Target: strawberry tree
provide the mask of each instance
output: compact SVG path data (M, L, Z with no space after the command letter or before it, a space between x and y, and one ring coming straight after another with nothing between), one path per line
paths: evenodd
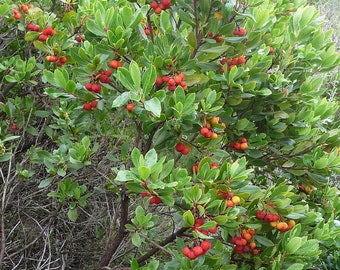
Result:
M0 152L2 187L2 251L0 255L0 266L11 268L22 263L6 257L10 250L5 236L12 234L6 223L5 216L12 192L16 192L17 179L23 179L50 198L57 215L68 220L73 227L86 212L95 212L97 190L112 196L118 217L118 224L101 215L102 222L117 227L106 235L108 239L98 252L98 260L90 262L92 268L104 269L108 266L120 265L134 269L308 269L328 264L331 268L339 265L340 215L339 190L333 185L340 170L339 101L328 94L323 75L339 66L339 55L330 39L331 32L322 30L322 21L313 6L306 6L306 1L262 1L258 0L236 1L192 0L168 1L86 1L55 3L51 6L43 1L20 3L5 0L0 6L1 34L9 40L1 43L4 49L0 66L2 93L1 97ZM110 172L102 172L95 154L109 156ZM97 183L86 175L88 168L96 165L96 178L105 178L105 183ZM113 256L120 251L125 257ZM42 178L38 177L41 170L45 172Z

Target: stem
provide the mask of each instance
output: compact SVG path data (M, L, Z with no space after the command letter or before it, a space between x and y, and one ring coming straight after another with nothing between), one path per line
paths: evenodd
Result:
M104 267L108 265L113 255L120 245L120 244L128 233L125 228L125 225L128 223L129 199L128 195L126 193L127 191L125 185L123 185L121 191L121 199L120 220L120 225L117 233L101 259L98 266L98 269L104 269Z

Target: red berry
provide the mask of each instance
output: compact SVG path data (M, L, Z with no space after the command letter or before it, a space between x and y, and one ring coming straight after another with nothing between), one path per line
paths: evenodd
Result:
M262 219L263 220L266 215L265 212L264 212L261 210L257 210L256 212L256 216L258 219Z
M132 103L130 103L126 105L126 109L130 112L134 109L135 105Z
M29 23L27 26L28 29L32 31L34 31L35 27L36 26L32 23Z
M197 258L199 256L205 253L204 252L204 251L202 247L200 246L196 246L192 248L192 250Z
M184 256L188 257L189 254L191 250L190 249L188 246L185 246L182 251L182 252Z
M96 100L92 100L91 104L92 108L96 108L98 104L98 101Z
M150 196L150 194L146 192L142 192L144 193L141 193L142 198L144 198Z
M183 144L179 142L179 143L176 144L175 148L177 152L182 152L185 148L186 146Z
M16 124L12 124L10 128L12 131L15 131L19 129L19 128Z
M154 197L155 199L155 204L159 204L162 203L161 198L159 197Z
M163 82L162 77L158 77L157 75L156 79L155 84L160 86L161 84L162 86Z
M145 28L144 31L144 32L146 35L150 35L151 34L151 30L149 28Z
M115 60L112 60L110 61L109 66L114 69L119 69L117 68L122 67L122 62L119 61L114 59Z
M150 7L153 9L156 9L159 5L157 1L153 1L150 3Z
M64 56L62 57L60 57L59 61L62 63L66 63L67 62L67 58Z
M235 28L233 32L233 34L239 36L240 35L240 31L239 28Z
M51 36L55 35L55 30L51 27L46 27L43 31L42 33L45 35L50 35Z
M106 76L108 75L102 74L99 76L99 81L103 83L110 83L111 81L110 77Z
M253 249L252 251L254 255L257 255L259 252L259 250L257 249Z
M216 233L218 228L217 229L217 225L213 228L207 230L211 233Z
M183 155L187 155L190 151L190 148L186 146L185 147L181 152Z
M246 29L242 27L240 27L239 30L239 36L244 36L246 33Z
M49 38L47 37L49 36L43 34L39 35L38 39L41 41L45 41Z
M201 246L205 254L211 247L211 245L210 241L206 240L203 240L200 246Z
M100 93L101 91L101 85L99 84L92 84L92 91L96 93Z
M165 8L166 9L170 8L172 4L171 4L170 0L161 0L161 3Z
M83 109L86 110L90 111L92 108L92 107L91 103L86 103L83 105Z
M243 137L244 138L241 138L240 142L243 143L247 143L247 139Z
M223 37L220 35L219 35L215 37L215 41L219 43L223 41Z
M202 134L205 138L206 136L210 131L208 128L204 127L203 126L200 130L201 136Z
M246 63L246 58L244 56L240 56L240 58L239 56L237 60L238 64L242 64Z
M169 80L170 79L168 75L164 75L162 78L163 82L166 82L166 84Z
M77 36L76 39L77 42L83 42L84 40L84 38L80 36Z
M85 87L88 91L92 91L92 84L91 83L87 83L86 82Z
M204 220L200 218L199 218L195 220L195 226L198 227L204 224Z
M156 197L152 197L149 202L150 205L153 204L157 203L156 202Z
M112 71L110 70L106 70L105 69L104 74L109 77L112 75Z

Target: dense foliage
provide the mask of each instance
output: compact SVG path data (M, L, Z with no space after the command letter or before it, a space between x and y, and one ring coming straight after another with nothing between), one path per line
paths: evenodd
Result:
M340 269L340 208L339 191L333 183L340 172L340 130L338 95L329 95L323 75L339 66L339 55L330 40L331 31L324 31L317 10L302 0L252 0L236 1L192 0L137 2L105 0L54 1L16 2L5 0L0 6L1 42L0 116L1 238L0 268L41 269L64 266L68 269L103 269L107 266L142 269Z

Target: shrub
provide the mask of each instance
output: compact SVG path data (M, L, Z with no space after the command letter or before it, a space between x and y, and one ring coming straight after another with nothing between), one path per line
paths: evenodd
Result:
M322 31L322 22L313 6L305 6L305 1L177 1L145 2L80 0L77 4L30 5L5 1L0 7L2 34L8 38L2 42L0 73L2 77L1 130L0 153L3 204L1 210L3 235L0 265L10 268L23 263L5 256L18 253L4 240L14 234L6 220L11 194L19 196L21 191L16 188L22 181L50 198L51 220L63 220L68 227L80 228L85 224L97 232L95 240L101 248L97 268L113 265L129 266L133 269L304 269L339 266L339 190L329 184L340 171L340 136L337 101L328 99L322 76L339 65L339 56L329 39L331 31ZM86 223L84 215L98 211L97 202L114 201L119 223L102 214L97 225ZM112 171L101 171L101 162L107 160ZM78 266L95 268L96 260ZM89 167L97 173L89 176ZM114 255L119 251L125 258Z

